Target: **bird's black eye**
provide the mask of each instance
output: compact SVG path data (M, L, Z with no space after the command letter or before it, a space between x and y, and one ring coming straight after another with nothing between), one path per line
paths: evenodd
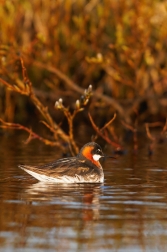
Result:
M99 149L97 149L96 152L98 154L102 154L102 151Z

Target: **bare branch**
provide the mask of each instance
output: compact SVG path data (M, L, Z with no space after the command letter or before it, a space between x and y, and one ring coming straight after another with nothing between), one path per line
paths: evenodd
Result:
M49 71L50 72L54 73L57 77L64 81L68 87L69 87L73 90L83 95L84 89L81 88L57 68L50 66L49 66L38 61L34 61L33 64L38 67L41 68L43 68ZM112 105L119 113L124 119L125 117L125 112L123 108L115 99L102 94L96 91L93 93L94 97L99 98L103 100L108 104ZM126 116L126 120L130 120L127 118Z
M6 86L13 91L17 92L23 95L29 96L31 100L43 117L46 121L50 128L51 129L52 127L52 132L54 132L55 139L61 139L66 142L69 143L69 138L67 134L54 122L48 111L48 108L44 106L36 96L32 88L31 89L32 85L27 75L27 72L22 58L20 58L21 65L24 84L20 86L21 85L12 85L0 78L0 82L4 84Z
M100 131L102 131L108 127L115 119L116 118L116 114L115 112L113 118L100 129Z
M115 148L117 149L115 150L122 150L122 146L119 144L110 140L106 134L107 133L103 134L101 129L98 128L94 122L89 112L88 114L89 118L92 125L97 134L103 138L104 140ZM115 118L116 116L114 113L114 117L106 124L109 125ZM106 125L102 128L103 130L106 129Z
M135 128L132 126L128 124L123 121L120 122L128 129L133 132L136 132L136 128Z
M149 124L147 122L145 125L147 136L151 141L155 141L156 140L155 137L152 136L149 129Z
M41 141L47 145L56 146L58 146L63 149L62 145L58 142L54 141L51 141L40 136L34 132L30 129L22 125L15 123L11 123L3 121L0 117L0 123L1 121L2 125L0 125L1 128L8 129L12 129L23 130L29 133L29 136L25 143L29 143L32 139L37 139Z

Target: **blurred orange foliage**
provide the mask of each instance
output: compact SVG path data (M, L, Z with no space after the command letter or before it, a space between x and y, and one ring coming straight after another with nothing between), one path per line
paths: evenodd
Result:
M3 0L0 4L0 73L1 79L15 86L24 86L22 79L22 69L20 65L20 56L24 59L28 75L32 83L34 92L41 102L49 107L50 113L56 122L63 120L61 114L53 109L53 105L58 98L63 98L64 103L74 109L75 101L85 88L92 84L94 93L89 109L90 114L95 118L98 125L103 125L112 118L113 114L117 112L117 123L120 117L130 125L136 115L134 111L138 111L138 122L161 120L165 121L167 108L167 62L166 58L167 46L167 2L158 0L143 0L139 1L133 0L126 1L104 0L79 1L61 0L54 1L50 0L22 1ZM30 108L29 101L13 93L9 88L5 88L4 83L0 81L0 117L6 121L17 121L22 122L34 114L35 107Z

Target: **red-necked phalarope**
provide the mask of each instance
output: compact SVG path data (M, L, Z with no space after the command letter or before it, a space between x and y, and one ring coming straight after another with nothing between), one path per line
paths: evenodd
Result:
M76 157L72 157L60 159L47 164L38 166L24 165L19 165L20 169L21 168L34 177L40 181L46 182L65 183L100 183L104 182L104 176L102 167L99 161L100 157L105 157L100 146L94 142L90 142L82 147L79 153Z

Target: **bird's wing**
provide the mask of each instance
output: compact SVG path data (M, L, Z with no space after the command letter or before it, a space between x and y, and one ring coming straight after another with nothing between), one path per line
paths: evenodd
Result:
M85 162L79 160L74 157L75 158L68 158L60 159L44 165L38 166L24 165L20 165L18 166L24 170L29 170L40 174L44 174L48 176L53 176L53 177L66 175L67 176L72 176L76 174L80 175L84 175L85 173L89 173L90 168L85 165Z

